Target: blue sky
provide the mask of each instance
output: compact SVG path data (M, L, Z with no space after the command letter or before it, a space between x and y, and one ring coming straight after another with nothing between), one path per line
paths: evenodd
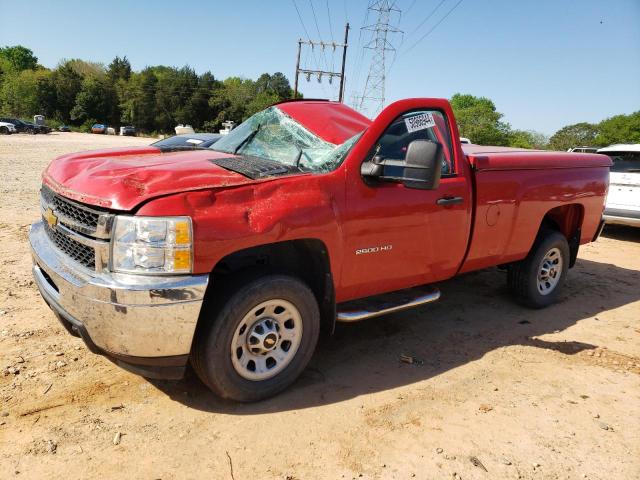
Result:
M464 0L452 11L458 0L445 0L428 21L418 27L442 0L397 0L397 4L404 13L396 23L406 34L391 37L399 52L386 81L386 101L415 96L450 97L455 91L490 97L514 128L535 130L549 134L567 124L583 121L595 122L612 115L640 110L640 0L528 0ZM236 75L254 78L263 72L283 71L293 82L297 38L306 36L291 0L181 1L95 1L91 0L35 1L0 0L0 45L22 44L32 49L44 66L54 67L61 58L78 58L107 63L116 55L127 55L135 69L157 64L180 66L188 64L198 72L210 70L219 78ZM360 94L368 71L369 57L361 54L370 34L359 30L365 20L366 0L295 0L308 34L317 39L342 41L346 19L351 23L347 76L347 102L356 93ZM336 96L337 87L301 80L301 91L308 97ZM408 50L450 10L451 14L420 43ZM326 65L338 68L339 58L326 54ZM307 52L302 57L310 68L316 66ZM314 58L324 66L324 61L317 51Z

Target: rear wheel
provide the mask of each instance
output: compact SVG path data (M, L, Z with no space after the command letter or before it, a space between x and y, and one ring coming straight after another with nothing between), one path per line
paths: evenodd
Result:
M566 238L559 232L552 230L543 230L536 240L529 254L524 260L513 265L509 268L508 277L509 286L519 302L531 308L543 308L557 301L568 271L570 255L569 247Z
M215 393L222 397L244 402L260 400L274 395L293 383L309 362L317 343L320 327L319 309L314 295L306 285L295 278L283 275L269 275L254 280L237 289L224 304L212 309L212 313L205 313L208 324L197 336L192 359L194 369L202 381Z
M8 128L5 126L0 126L0 135L8 135L10 133Z

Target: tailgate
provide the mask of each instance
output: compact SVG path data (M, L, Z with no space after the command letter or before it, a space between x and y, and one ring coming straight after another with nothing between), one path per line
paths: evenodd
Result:
M610 183L609 192L607 198L607 207L628 208L640 208L640 173L629 173L611 172L610 177Z

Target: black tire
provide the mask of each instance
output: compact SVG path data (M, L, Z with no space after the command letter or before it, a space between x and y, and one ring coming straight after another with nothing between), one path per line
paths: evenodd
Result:
M218 396L242 402L258 401L275 395L293 383L306 367L314 352L320 332L320 317L318 305L313 293L304 283L293 277L282 275L266 275L243 284L232 293L224 304L205 307L203 320L207 322L197 333L191 357L191 362L199 378ZM241 321L257 306L274 299L283 300L293 305L300 314L302 325L302 334L299 345L287 365L273 377L261 380L249 380L238 373L232 359L231 347L236 331L242 331Z
M2 126L0 128L0 135L8 135L9 133L8 127Z
M28 132L25 132L33 135L36 135L37 134L37 130L32 128L26 131Z
M570 252L567 240L560 232L544 229L538 236L531 250L526 258L510 267L508 273L508 284L518 302L528 307L538 309L546 307L556 302L561 292L569 268ZM538 275L541 271L544 258L552 252L561 258L561 266L552 270L559 276L552 287L548 287L554 282L539 281ZM548 289L546 294L541 292L541 288Z

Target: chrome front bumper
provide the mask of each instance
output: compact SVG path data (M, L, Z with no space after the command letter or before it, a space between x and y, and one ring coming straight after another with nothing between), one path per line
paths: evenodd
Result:
M176 276L153 276L131 275L92 271L75 262L57 249L47 236L42 221L31 225L29 236L33 258L33 274L38 287L45 300L58 316L70 323L74 330L81 335L90 348L92 342L102 354L120 359L135 358L135 363L153 365L143 360L164 357L181 357L185 363L190 350L208 281L208 275Z

